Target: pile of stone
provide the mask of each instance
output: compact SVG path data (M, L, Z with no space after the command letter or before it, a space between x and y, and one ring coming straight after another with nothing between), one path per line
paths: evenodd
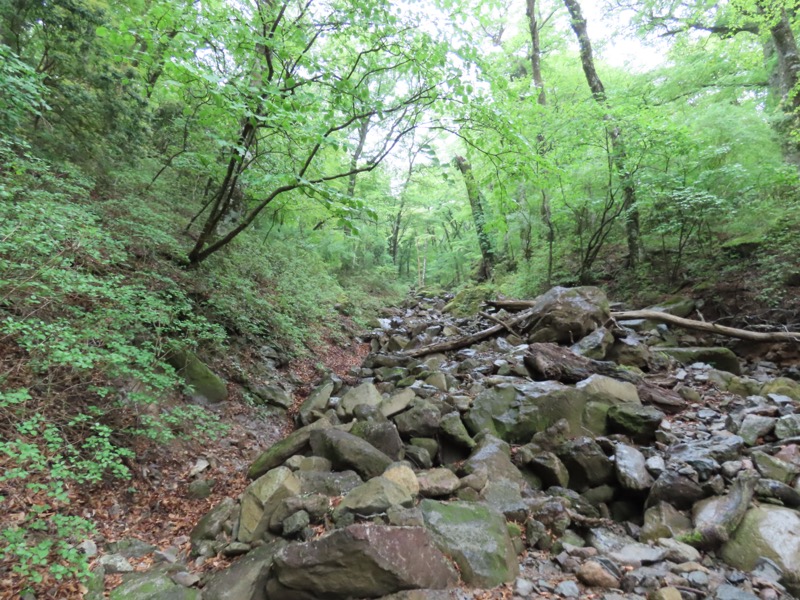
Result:
M201 557L246 555L201 584L204 600L268 600L374 598L412 599L471 598L474 592L509 584L517 597L597 597L606 600L657 598L775 599L800 592L800 383L759 373L759 379L743 376L740 363L727 348L710 348L693 339L689 348L666 326L641 322L613 323L601 290L578 288L550 291L551 311L523 331L510 328L493 338L456 351L411 357L409 350L475 333L491 323L480 319L451 319L442 313L443 301L421 299L381 321L371 338L372 350L350 387L334 376L322 381L297 413L298 429L259 455L248 471L252 482L240 498L226 500L204 517L191 536L193 554ZM597 370L579 381L544 380L539 352ZM659 307L686 313L687 301ZM508 321L503 311L492 320Z

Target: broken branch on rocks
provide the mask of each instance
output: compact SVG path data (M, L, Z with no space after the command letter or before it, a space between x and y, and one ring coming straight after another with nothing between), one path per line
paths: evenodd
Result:
M752 341L769 342L800 342L800 332L758 332L729 327L703 321L692 320L657 311L645 310L632 311L612 312L611 316L618 320L647 319L667 323L691 330L710 333Z

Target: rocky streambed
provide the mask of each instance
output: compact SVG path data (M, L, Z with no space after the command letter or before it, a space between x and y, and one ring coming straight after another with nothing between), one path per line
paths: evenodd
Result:
M603 292L595 288L555 289L541 297L531 318L522 323L504 309L461 320L446 315L444 299L413 298L405 308L388 311L369 335L372 351L349 385L334 376L321 382L296 412L297 430L264 451L249 467L252 482L241 497L226 499L203 518L191 535L193 561L217 555L241 556L231 567L200 581L176 582L173 564L128 577L111 598L202 598L206 600L292 600L366 598L418 599L502 597L636 599L715 598L721 600L790 598L800 592L800 384L771 363L742 364L731 350L648 321L614 322ZM497 324L502 326L493 337L449 351L434 351ZM688 299L653 308L686 317L694 308Z

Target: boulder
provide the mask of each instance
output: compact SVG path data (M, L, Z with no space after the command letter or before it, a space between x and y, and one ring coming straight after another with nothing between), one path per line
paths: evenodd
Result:
M294 400L289 392L278 386L269 384L267 385L262 385L252 388L252 393L264 402L271 405L286 409L290 408L293 404Z
M587 437L580 437L562 444L559 448L557 453L558 457L566 467L569 473L569 487L580 492L586 491L588 489L611 481L613 474L613 464L594 440Z
M409 507L413 505L414 499L407 489L397 483L386 478L380 476L372 479L350 491L336 508L334 515L338 518L340 514L349 513L366 517L387 512L390 507Z
M217 375L193 353L187 350L172 350L165 359L177 372L191 389L193 397L205 400L210 403L217 403L227 400L228 394L227 387L224 381Z
M673 471L669 470L662 473L656 480L651 488L646 503L646 507L652 507L664 501L678 509L688 509L708 495L701 485L688 477Z
M298 415L300 420L303 425L307 425L313 420L312 416L315 411L323 411L326 407L335 387L333 381L327 381L316 387L301 405L298 411Z
M650 306L646 310L661 312L679 317L686 318L694 311L696 305L693 299L679 296L674 296L663 301L656 305Z
M203 589L203 600L267 600L266 591L266 585L269 573L272 566L275 554L287 545L284 540L276 540L253 550L227 568L212 575Z
M569 348L575 354L597 360L602 360L606 357L609 347L613 344L614 340L613 334L605 327L601 327L584 337L578 342Z
M690 365L697 362L709 364L718 369L737 375L741 375L741 365L738 358L730 349L722 347L680 347L676 348L658 347L657 351L664 353L674 358L681 363L685 365Z
M800 414L790 414L779 418L775 424L775 434L778 439L781 440L786 438L800 436Z
M624 403L641 404L636 386L631 383L618 380L598 374L594 374L588 378L576 384L576 388L584 391L588 395L588 399L602 402L609 405L614 405Z
M397 463L386 469L381 476L396 483L405 489L410 495L415 497L419 494L420 486L417 475L406 463Z
M359 421L354 424L351 430L352 434L365 440L388 456L393 460L401 460L404 456L404 446L396 427L393 423L386 421L381 422L367 421Z
M757 444L760 438L772 432L776 424L776 418L754 414L747 414L744 418L738 429L737 433L744 441L747 446L753 446Z
M319 539L304 543L291 544L277 553L267 587L267 597L271 600L309 600L315 598L322 600L345 600L349 598L372 598L410 589L444 589L454 585L459 579L441 551L436 547L427 531L420 527L394 527L371 524L356 524L333 532Z
M529 342L553 342L565 344L573 344L600 327L610 320L609 304L605 293L597 287L586 286L574 288L555 287L535 299L535 303L532 309L538 319L529 337Z
M249 543L260 538L267 530L270 519L282 500L290 496L299 494L301 490L301 484L290 469L283 467L277 467L251 483L246 489L242 497L237 541Z
M785 377L781 377L765 382L762 387L760 393L763 396L767 396L770 394L774 394L786 396L800 403L800 382Z
M329 459L336 469L353 469L366 480L379 475L393 462L391 458L368 442L352 434L335 429L319 429L311 432L310 443L314 455Z
M644 524L641 530L640 537L640 541L650 541L658 539L679 537L689 533L692 529L692 522L687 516L680 512L671 505L665 502L660 502L645 511L644 518Z
M417 396L412 389L404 389L381 401L378 409L387 417L391 417L405 410Z
M272 469L281 465L289 458L301 452L308 445L311 432L315 430L331 427L330 423L325 417L289 434L286 438L273 444L252 463L248 471L248 478L256 479Z
M655 434L665 414L652 406L644 406L629 403L612 406L607 414L609 432L622 433L629 436L634 441L640 444L647 444L655 440Z
M484 472L492 480L508 479L524 488L526 481L519 469L511 462L510 456L511 450L509 444L489 434L482 436L475 450L462 465L463 472L468 475L478 472Z
M636 492L642 492L650 488L654 481L652 477L646 469L646 460L643 454L636 448L621 443L616 445L615 450L615 461L614 465L617 480L624 489Z
M302 471L295 472L295 475L300 482L302 494L321 494L329 496L342 496L363 483L361 477L354 471L349 470L340 472Z
M410 409L395 416L394 420L400 434L407 438L414 437L429 437L434 435L438 432L441 415L438 407L431 402L420 399L414 403Z
M545 488L553 486L567 487L569 483L569 473L567 468L557 455L551 452L541 452L534 455L524 466L535 474L541 481Z
M698 547L714 549L726 542L739 525L750 505L758 478L751 473L743 473L736 480L726 495L703 500L695 504L692 511L696 538Z
M345 415L351 416L355 407L362 404L373 406L379 406L384 399L374 384L367 382L349 390L342 398L339 404L339 408L343 411Z
M766 505L748 509L739 526L726 544L722 546L721 553L722 558L733 567L747 571L754 569L762 557L772 560L783 570L784 577L795 593L800 589L800 513L791 509Z
M511 443L528 443L533 435L544 430L562 420L567 423L570 434L577 435L587 430L592 434L601 435L606 432L605 409L597 419L597 406L606 407L605 403L592 401L585 391L553 381L530 382L516 379L513 383L501 383L482 392L476 397L469 412L465 415L464 420L468 430L475 434L485 430Z
M513 581L519 569L512 541L502 515L483 505L464 502L452 502L448 503L425 499L420 504L426 527L431 533L438 546L458 564L462 579L466 584L481 587L492 587Z
M111 591L109 600L200 600L201 594L199 590L184 587L173 582L163 570L159 569L141 573L132 573L124 577L123 583Z
M222 533L226 521L231 518L236 507L235 501L230 498L225 498L204 516L201 519L193 529L190 535L192 553L198 555L202 553L203 541L214 541Z
M437 497L448 496L455 492L460 486L460 480L453 472L445 468L437 468L418 472L417 477L419 484L419 492L421 496L433 498Z
M442 416L440 423L440 427L442 435L454 443L470 450L475 447L476 443L469 434L464 424L458 411L454 411Z

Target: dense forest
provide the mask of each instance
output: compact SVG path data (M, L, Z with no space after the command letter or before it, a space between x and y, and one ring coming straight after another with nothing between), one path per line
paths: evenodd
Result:
M344 344L383 307L398 303L408 291L453 295L464 305L499 295L530 299L554 286L599 285L614 299L650 303L689 288L730 325L780 324L797 310L800 281L800 66L798 5L792 0L430 0L244 0L237 2L171 0L0 0L0 595L85 584L89 567L78 545L96 525L83 495L97 489L133 490L142 447L224 436L226 425L216 411L180 400L186 384L175 372L194 353L235 379L253 379L248 360L260 352L280 367L297 360L322 373L321 346ZM244 383L236 399L253 407L263 399Z

